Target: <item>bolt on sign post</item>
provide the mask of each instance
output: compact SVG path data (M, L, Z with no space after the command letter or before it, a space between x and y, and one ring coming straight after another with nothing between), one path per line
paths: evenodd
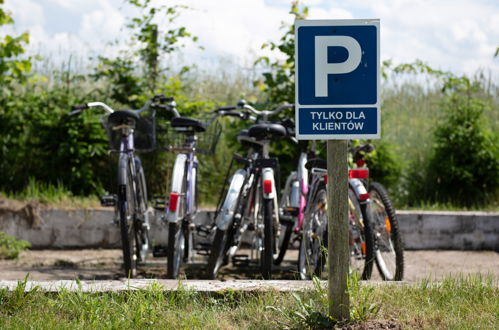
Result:
M327 140L328 194L328 259L329 311L331 316L338 320L349 320L349 297L347 287L349 267L348 188L347 139L375 139L380 137L380 109L379 104L380 86L380 21L376 19L353 19L351 20L295 20L295 37L296 89L295 93L296 119L296 138L303 140Z

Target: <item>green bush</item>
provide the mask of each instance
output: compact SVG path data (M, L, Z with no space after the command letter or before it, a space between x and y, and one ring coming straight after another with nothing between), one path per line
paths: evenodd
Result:
M0 231L0 259L14 259L18 258L19 253L24 250L32 246L29 242L22 240L18 240L14 237L6 234Z
M388 190L395 192L400 184L403 166L401 157L395 152L395 146L390 143L383 140L377 140L372 143L375 145L375 150L366 156L366 163L369 169L369 173L370 179L382 183Z
M428 160L423 163L424 169L421 184L417 185L415 191L425 201L432 203L442 203L468 207L485 205L492 202L497 202L499 186L499 136L488 129L483 114L488 105L478 94L483 88L478 82L471 82L466 76L452 81L450 94L442 106L443 114L442 118L434 130L434 143Z

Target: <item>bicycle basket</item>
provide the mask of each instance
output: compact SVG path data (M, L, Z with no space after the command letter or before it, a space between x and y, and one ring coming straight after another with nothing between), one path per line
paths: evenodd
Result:
M156 135L157 145L159 150L164 150L181 149L186 146L188 137L190 131L182 131L174 129L169 122L163 121L157 125ZM214 153L221 134L221 127L220 122L216 121L206 128L207 131L196 133L196 153L199 153L207 155L211 155Z
M134 133L134 150L138 152L146 152L154 150L156 143L156 134L155 111L151 109L147 109L138 113L140 118L135 124ZM109 147L112 152L116 152L120 150L121 134L121 130L113 130L114 125L108 121L109 116L107 115L101 118L101 121L106 131L109 141Z

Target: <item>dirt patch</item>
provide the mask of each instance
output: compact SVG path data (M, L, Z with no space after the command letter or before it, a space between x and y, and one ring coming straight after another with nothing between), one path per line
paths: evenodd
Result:
M122 277L122 250L96 250L39 250L22 252L18 260L0 260L0 280L22 280L28 273L31 280L69 280L73 279L90 280L106 280L118 279ZM404 280L411 282L427 279L438 280L451 275L460 275L477 274L490 275L499 280L499 253L491 251L406 251L405 255L406 263ZM240 267L231 266L222 268L220 275L220 280L239 279L262 279L258 265L251 263ZM161 279L166 277L166 258L154 258L150 257L146 263L139 268L139 278L156 278ZM297 250L290 250L283 264L276 269L274 278L291 280L298 279L296 268ZM203 279L206 266L206 257L198 257L195 262L184 267L181 277L188 279ZM375 267L372 280L381 280Z

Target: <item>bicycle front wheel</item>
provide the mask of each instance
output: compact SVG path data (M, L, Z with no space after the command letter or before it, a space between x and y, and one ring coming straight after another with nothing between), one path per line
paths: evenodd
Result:
M381 276L385 280L390 280L399 281L403 279L404 267L403 245L400 231L394 208L386 190L380 183L374 182L369 185L369 192L372 202L372 207L375 242L375 252L376 264Z
M374 256L374 240L371 223L370 209L368 203L361 205L358 201L354 192L349 188L348 197L349 197L348 202L349 244L350 262L351 271L357 273L360 278L367 281L371 276L372 272Z
M325 185L321 185L313 198L306 208L302 231L302 237L300 243L298 262L298 269L301 279L309 279L313 276L321 277L326 262L327 240L327 225L328 221L327 214L327 193Z

